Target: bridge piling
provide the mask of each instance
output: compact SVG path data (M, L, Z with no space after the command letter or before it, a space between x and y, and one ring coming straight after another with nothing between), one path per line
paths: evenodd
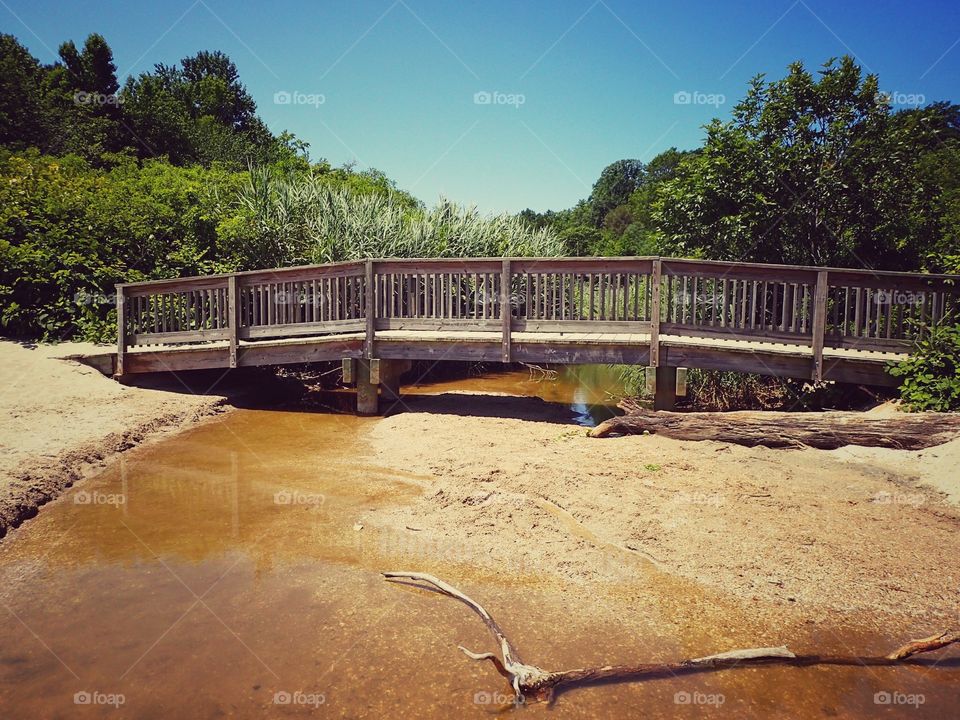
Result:
M400 378L410 367L410 361L386 359L365 358L354 361L356 371L353 378L357 392L357 414L370 416L382 414L383 409L399 400L400 396Z
M356 374L355 379L356 387L357 415L373 416L379 414L379 378L376 376L378 372L376 365L380 361L364 358L356 361Z
M673 410L675 406L677 391L677 372L678 368L670 366L656 366L655 372L654 410Z

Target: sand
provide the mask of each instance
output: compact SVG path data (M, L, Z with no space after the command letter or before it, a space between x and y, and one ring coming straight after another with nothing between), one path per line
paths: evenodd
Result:
M611 585L635 573L632 558L644 559L660 571L739 599L805 614L878 613L955 622L960 615L960 508L957 504L960 440L922 452L851 448L833 451L750 448L715 442L684 442L650 435L591 440L582 429L550 421L532 421L536 408L522 417L491 417L500 403L505 415L512 400L450 395L409 401L411 411L384 419L372 430L378 461L434 478L417 503L360 520L390 528L416 527L419 544L436 549L446 546L473 563L561 577L566 583Z
M128 387L105 377L94 368L63 358L98 351L90 344L28 345L0 339L0 362L4 380L0 387L0 536L37 512L37 508L86 475L102 467L111 456L152 437L178 430L221 409L225 399L215 391L201 395L170 378L160 389Z

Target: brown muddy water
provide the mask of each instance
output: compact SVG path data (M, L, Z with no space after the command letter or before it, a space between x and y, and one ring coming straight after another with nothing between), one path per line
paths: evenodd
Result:
M481 623L462 604L435 594L384 582L379 571L429 567L486 605L518 644L525 660L551 668L696 656L744 645L790 643L795 651L877 654L890 650L890 638L854 630L856 618L835 627L822 624L802 638L777 638L776 628L751 626L747 609L631 558L609 557L624 569L622 581L586 592L571 592L528 566L505 572L482 568L454 554L424 562L433 549L419 546L414 535L357 527L357 516L412 501L429 479L375 463L369 432L378 419L295 409L237 410L170 439L132 450L101 474L73 488L0 543L0 718L65 718L488 717L503 712L559 717L956 717L960 706L960 671L955 654L940 667L866 668L761 668L579 689L561 695L553 706L511 707L506 685L488 664L471 663L455 649L459 643L477 652L495 649ZM587 424L606 413L611 379L585 373L542 382L520 372L412 388L410 395L457 391L536 395L566 410L568 422ZM670 616L680 611L698 621L677 628Z

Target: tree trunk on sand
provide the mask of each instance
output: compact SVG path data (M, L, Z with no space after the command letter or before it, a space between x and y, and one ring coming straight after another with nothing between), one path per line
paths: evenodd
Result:
M675 412L638 410L633 413L605 421L587 433L591 437L600 438L616 435L651 433L682 440L712 440L750 446L760 445L773 448L795 448L807 446L822 449L833 449L848 445L914 450L923 449L947 442L960 436L960 415L930 413L900 414L894 417L876 417L860 412L768 412L764 411L708 412Z

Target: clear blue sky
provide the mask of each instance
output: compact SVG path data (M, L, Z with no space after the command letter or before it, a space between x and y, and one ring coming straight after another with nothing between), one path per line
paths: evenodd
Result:
M667 147L693 148L703 140L702 125L715 115L724 119L754 73L780 77L788 63L799 59L816 68L828 57L849 53L879 77L882 90L933 99L960 100L960 2L911 1L746 0L737 3L604 0L507 1L395 0L304 1L172 0L165 2L0 0L0 29L14 34L43 62L52 62L59 43L69 38L80 44L92 31L103 34L112 47L121 78L151 69L155 62L170 64L201 49L221 49L233 59L261 114L274 131L289 130L310 143L311 157L378 168L429 204L442 196L489 211L561 209L586 196L603 166L629 156L646 160ZM323 104L276 104L275 95L284 92L323 96ZM474 102L477 92L503 93L485 105Z

